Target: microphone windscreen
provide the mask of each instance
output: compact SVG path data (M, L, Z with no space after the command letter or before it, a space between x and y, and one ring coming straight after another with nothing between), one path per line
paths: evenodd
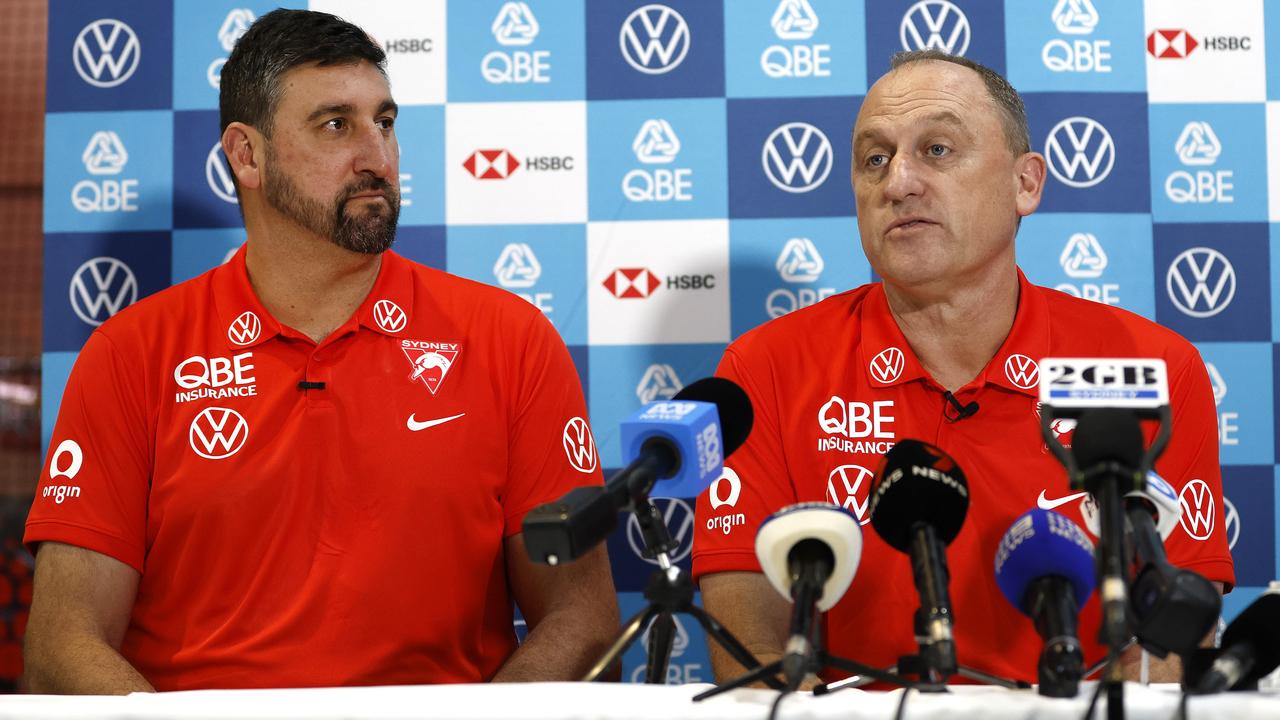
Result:
M1243 641L1251 642L1253 646L1255 663L1251 671L1244 676L1241 683L1253 683L1280 666L1280 593L1268 592L1263 594L1236 617L1227 627L1223 634L1221 647L1227 649Z
M885 454L871 490L869 510L873 528L889 545L902 552L908 552L913 526L922 522L932 526L938 539L945 544L951 544L963 525L969 503L969 492L964 474L949 455L933 445L915 439L903 439Z
M1025 614L1027 590L1035 580L1048 576L1059 576L1069 581L1073 587L1077 609L1082 608L1095 588L1095 570L1093 546L1082 529L1068 518L1056 512L1037 508L1027 512L1014 521L999 543L995 557L995 575L997 584L1010 603Z
M1085 470L1099 463L1108 461L1117 462L1128 468L1138 468L1144 453L1144 440L1137 416L1130 410L1111 408L1101 408L1085 411L1079 419L1072 436L1072 452L1078 468Z
M826 611L835 605L849 587L858 567L862 550L862 535L856 516L844 508L828 503L811 502L788 506L774 513L763 521L757 533L755 548L763 572L777 591L790 601L791 597L791 575L789 571L789 555L794 547L805 540L817 540L829 546L834 560L831 575L823 586L822 596L817 605L819 611Z
M672 400L697 401L716 404L724 445L724 454L726 458L743 444L749 435L753 425L753 410L749 397L737 384L727 379L718 377L708 377L696 381L686 386L674 396Z

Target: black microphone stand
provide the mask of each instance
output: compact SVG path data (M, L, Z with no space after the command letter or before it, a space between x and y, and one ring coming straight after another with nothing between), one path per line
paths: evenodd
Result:
M643 556L657 560L659 567L650 575L644 594L649 604L629 619L620 635L606 652L584 676L583 681L597 681L649 627L645 683L665 684L674 641L674 615L679 613L691 616L702 626L708 637L714 640L738 662L748 668L760 668L760 661L710 614L693 603L695 591L691 577L670 561L669 553L678 545L672 538L660 512L648 498L645 490L642 497L634 499L632 513L639 524L644 541ZM782 683L771 677L764 681L776 689L783 689Z

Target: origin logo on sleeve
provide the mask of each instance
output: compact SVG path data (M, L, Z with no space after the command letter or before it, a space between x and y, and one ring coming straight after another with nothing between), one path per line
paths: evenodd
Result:
M726 76L728 97L739 97L863 95L866 89L865 53L857 39L865 37L863 2L840 0L732 0L725 12Z
M1142 94L1112 93L1083 94L1025 93L1024 97L1030 128L1032 149L1045 155L1048 175L1040 212L1116 212L1145 213L1150 210L1148 171L1147 104Z
M1150 110L1150 128L1152 213L1156 222L1265 221L1268 216L1266 183L1267 177L1266 158L1256 149L1266 144L1266 121L1263 106L1243 105L1198 105L1153 105Z
M451 101L555 100L582 100L585 96L585 45L583 0L485 0L452 4L448 12L449 35L452 40L449 61L449 95Z

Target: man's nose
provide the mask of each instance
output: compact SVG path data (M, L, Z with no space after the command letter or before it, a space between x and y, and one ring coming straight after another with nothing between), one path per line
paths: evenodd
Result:
M369 173L384 180L393 181L399 178L395 176L398 159L398 147L394 134L386 132L375 124L370 124L367 130L359 134L357 151L354 160L356 173Z
M912 196L922 194L924 187L922 177L923 169L917 161L906 154L898 153L890 160L885 187L886 198L892 201L900 201Z

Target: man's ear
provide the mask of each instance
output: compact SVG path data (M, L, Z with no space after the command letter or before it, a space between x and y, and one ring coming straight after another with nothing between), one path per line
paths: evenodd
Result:
M240 188L259 189L262 183L261 159L264 153L266 139L257 129L240 122L231 122L224 131L221 140L222 148L231 170Z
M1044 156L1035 152L1029 152L1024 154L1015 161L1016 201L1016 206L1019 217L1024 217L1033 213L1039 205L1044 188L1047 168Z

